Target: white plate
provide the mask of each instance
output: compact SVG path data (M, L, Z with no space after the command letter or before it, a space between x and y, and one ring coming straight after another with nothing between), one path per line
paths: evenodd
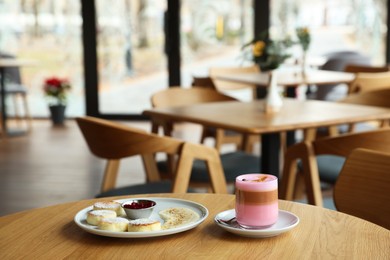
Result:
M239 225L235 220L228 224L221 222L221 220L229 220L235 217L235 209L225 211L221 212L215 216L214 220L216 224L227 231L241 236L258 238L262 238L276 236L280 234L288 231L295 227L299 222L299 218L295 215L287 211L279 210L279 216L277 222L273 225L269 227L261 229L247 229Z
M137 199L147 199L155 201L156 205L150 219L159 220L162 224L163 221L158 214L161 210L172 207L182 207L191 209L197 213L198 213L200 217L198 221L194 222L175 228L163 230L146 232L117 232L102 230L99 229L95 226L91 225L86 222L87 212L93 209L93 206L88 207L80 211L75 215L74 220L77 225L84 230L90 233L103 236L125 238L133 238L152 237L163 236L177 233L189 230L196 227L206 219L209 213L206 207L200 204L191 201L171 198L130 198L126 199L117 200L115 201L122 202Z

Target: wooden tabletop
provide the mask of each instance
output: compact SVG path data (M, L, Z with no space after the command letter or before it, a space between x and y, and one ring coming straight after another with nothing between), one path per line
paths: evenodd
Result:
M31 66L38 64L37 63L37 61L28 59L23 59L5 58L0 58L0 68L11 67Z
M197 194L154 194L145 196L178 198L198 202L208 208L210 214L205 221L195 228L184 232L161 237L147 238L114 238L95 235L86 232L78 227L73 221L74 215L79 211L103 199L87 200L32 210L6 216L0 218L0 259L100 259L126 258L149 259L192 259L196 258L215 259L319 259L335 258L352 259L390 259L390 231L381 227L361 219L341 213L318 207L286 201L280 201L280 208L292 212L300 218L300 223L293 229L276 237L266 238L247 238L232 234L222 229L213 222L214 216L220 212L234 208L235 195Z
M278 72L277 81L278 85L286 87L296 87L300 85L321 85L330 84L349 83L353 81L355 77L354 73L341 72L320 70L308 70L304 76L300 71L289 70L280 70ZM242 83L246 83L260 87L267 87L269 83L269 73L246 73L244 74L239 74L223 75L216 77L220 80L223 80Z
M262 100L256 100L249 102L242 102L238 101L206 103L180 107L160 108L156 108L144 111L143 114L151 117L152 119L170 121L185 121L215 127L234 130L239 132L257 134L277 132L334 125L340 124L374 120L386 119L390 119L390 109L378 107L322 101L316 101L312 100L304 101L289 98L285 98L282 110L273 114L268 114L264 112Z

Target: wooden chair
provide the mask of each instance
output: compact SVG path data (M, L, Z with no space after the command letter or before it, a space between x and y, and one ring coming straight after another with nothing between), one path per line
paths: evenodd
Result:
M209 74L213 81L218 91L231 91L250 88L252 91L252 97L253 99L257 99L257 95L256 86L254 85L249 84L237 83L229 81L225 81L220 79L215 78L218 76L225 75L237 74L250 73L255 73L260 72L259 66L255 65L256 66L242 67L211 67L209 70Z
M235 99L211 89L195 87L187 89L176 87L171 87L171 88L158 92L151 96L152 107L168 107L210 102L222 102L235 101ZM237 176L244 173L259 172L260 170L260 159L259 157L244 151L237 151L220 154L226 180L230 184L234 183ZM191 183L195 186L199 186L204 187L208 182L204 173L204 162L195 161L193 168L193 173L191 177ZM165 135L172 136L173 125L162 122L152 122L152 133L158 133L159 126L163 127ZM222 140L226 141L225 129L216 129L215 132L216 143L215 147L219 150L222 144ZM164 172L171 173L173 168L172 158L168 156L168 163L164 161L158 163L159 169ZM204 127L205 131L211 131L201 134L204 137L213 132Z
M357 148L364 148L386 152L390 152L390 128L379 129L379 130L342 135L334 137L329 137L315 140L311 142L307 141L299 143L289 147L286 152L285 157L280 192L280 199L293 200L296 186L298 167L298 160L301 163L299 173L302 175L309 204L321 206L323 205L320 183L322 181L332 184L336 182L339 173L345 161L344 158L348 156L351 151Z
M200 87L209 88L214 90L218 90L217 89L215 85L214 82L211 77L206 76L206 77L193 76L193 80L191 85L194 87Z
M250 135L240 134L233 131L227 130L219 134L221 139L220 141L221 145L225 143L232 143L236 144L237 148L241 148L244 152L252 153L254 148L255 144L260 142L260 135ZM192 86L196 88L200 87L205 88L209 88L218 91L211 77L199 77L193 76ZM201 142L204 143L205 139L209 137L215 138L217 135L215 128L204 128L202 134L201 138Z
M179 87L170 87L170 88L160 91L152 95L151 102L153 107L170 107L212 102L216 102L235 101L236 99L218 92L210 88L195 87L187 89ZM232 143L236 145L238 149L241 149L242 139L242 135L236 132L231 131L227 131L223 129L218 129L207 127L203 127L200 143L204 143L206 138L211 137L215 139L215 147L219 152L223 144ZM171 136L171 134L174 126L161 123L160 124L164 129L165 134ZM152 132L157 134L159 125L157 124L152 124Z
M355 104L381 107L390 108L390 88L385 89L381 89L367 92L359 93L353 93L349 95L345 98L337 102L341 102L339 103ZM374 130L379 127L379 128L384 127L389 125L389 120L382 120L380 121L373 121L372 124L367 124L367 122L338 126L332 126L325 128L321 128L317 130L316 137L318 138L326 136L336 136L342 133L353 133L351 132Z
M387 88L383 89L376 90L360 93L354 93L349 95L344 99L339 102L343 102L341 103L356 104L363 105L376 106L390 108L390 88ZM389 125L389 120L383 120L379 122L379 127L384 127ZM351 124L349 128L349 132L354 132L355 130L355 124Z
M388 66L374 66L358 64L354 64L350 63L352 64L347 64L344 69L345 72L356 73L363 73L361 72L367 73L371 73L386 72L390 71L390 67Z
M334 189L334 200L337 210L352 215L359 217L384 227L390 230L390 153L386 153L363 149L355 149L348 157L336 183Z
M80 117L76 119L79 127L86 141L91 152L96 156L107 160L107 163L99 197L143 193L150 193L169 192L180 193L187 192L190 180L193 161L197 159L205 161L209 176L210 184L214 193L227 193L227 189L220 158L218 153L214 148L208 147L202 145L189 143L168 137L162 137L154 134L150 134L138 129L111 122L106 120L90 117ZM117 175L121 159L136 155L141 155L146 173L147 184L127 187L115 189ZM158 152L162 152L178 156L177 166L172 180L173 184L165 182L160 182L161 178L153 155Z
M379 72L375 73L357 73L356 76L355 80L349 84L348 94L355 93L360 93L377 90L382 89L390 88L390 72Z

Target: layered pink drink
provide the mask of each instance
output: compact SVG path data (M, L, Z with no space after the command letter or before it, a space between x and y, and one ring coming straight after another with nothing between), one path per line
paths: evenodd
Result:
M237 177L235 185L236 189L236 206L235 208L237 221L241 226L251 228L259 228L273 225L278 220L278 180L276 176L265 174L246 174Z

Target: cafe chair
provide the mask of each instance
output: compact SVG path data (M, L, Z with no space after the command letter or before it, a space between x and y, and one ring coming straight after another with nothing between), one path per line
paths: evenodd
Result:
M209 88L214 90L218 90L217 89L211 77L206 76L204 77L197 76L193 76L193 80L192 81L191 86L196 87L200 87Z
M253 73L259 73L260 71L259 67L256 65L252 66L242 67L211 67L209 70L209 74L212 79L217 90L224 93L228 92L233 93L238 90L249 89L251 92L252 99L257 99L257 93L256 86L251 84L238 83L229 81L225 81L217 78L219 76L236 74Z
M5 92L6 96L12 97L14 112L14 116L17 122L20 123L24 120L29 131L32 129L32 119L31 117L27 99L28 91L26 86L22 84L21 76L20 73L20 69L17 67L4 68L5 86ZM0 58L15 59L15 56L3 53L0 53ZM20 111L20 103L21 103L24 110L22 114Z
M90 150L94 155L107 161L101 188L101 193L97 197L117 196L121 195L145 193L162 193L166 192L181 193L187 192L190 180L192 167L195 159L202 160L205 164L205 168L208 174L209 185L214 193L227 193L226 181L224 176L220 158L218 153L214 148L186 142L169 137L164 137L148 133L142 130L105 120L92 117L79 117L75 119ZM138 185L116 188L116 181L121 159L137 155L141 156L146 174L147 183ZM172 178L168 181L163 181L158 171L154 155L159 152L162 152L173 155L178 157L176 166Z
M363 65L368 66L371 62L369 57L358 52L354 51L338 51L334 52L331 52L325 55L326 61L320 68L321 70L338 71L345 71L346 66L350 64ZM348 92L347 88L343 85L337 84L329 84L327 85L322 85L317 88L317 91L310 96L311 99L331 101L335 101L345 97Z
M356 74L356 78L349 84L349 88L348 92L349 94L354 93L360 93L372 91L382 89L390 88L390 72L379 72L375 73L358 73Z
M360 93L353 93L349 95L338 102L342 103L373 106L388 108L390 108L390 88L385 88L387 89L382 89ZM317 129L316 138L321 138L327 136L336 136L343 133L361 132L364 131L374 130L378 128L384 127L389 125L389 120L378 120L370 122L362 122L360 123L336 126L324 127Z
M260 142L260 135L245 135L229 130L223 130L225 131L220 131L219 135L222 137L216 139L219 139L221 145L227 143L232 143L236 144L237 148L240 148L246 152L251 153L253 152L254 146L255 144ZM193 76L192 87L199 88L197 87L208 88L212 89L218 91L211 77L205 77ZM203 129L201 139L201 143L205 143L204 142L206 138L210 137L215 139L217 133L215 128L208 127ZM216 144L217 147L220 147L220 145ZM245 136L245 138L242 137Z
M344 99L340 101L342 103L355 104L373 106L388 108L390 108L390 87L388 88L382 89L365 92L359 93L354 93L349 95ZM371 125L367 125L367 123L360 123L358 124L351 124L348 129L349 132L361 131L368 130L372 130L375 126ZM384 127L389 125L389 120L381 120L375 124L379 127Z
M153 94L151 98L151 103L153 108L170 107L181 106L195 104L213 102L217 102L236 101L236 99L219 92L211 88L207 88L195 86L191 88L171 87L160 91ZM214 146L219 152L224 144L234 144L239 150L243 150L249 153L252 152L253 138L251 137L245 137L244 139L242 134L232 131L221 129L217 129L210 127L203 127L200 142L204 143L207 138L211 138L215 139ZM152 132L157 134L159 126L162 126L165 134L170 136L173 130L173 126L171 125L156 124L155 122L152 122ZM243 139L248 140L242 145Z
M348 156L334 187L334 200L337 210L372 222L390 230L390 153L386 153L363 149L356 149Z
M280 195L281 199L292 200L298 191L297 184L297 176L300 176L303 180L306 193L309 204L323 206L321 187L321 182L332 185L335 184L346 158L354 149L363 148L386 152L390 152L390 127L376 130L341 135L334 137L329 137L298 143L287 148L284 159L283 173L281 182Z
M347 64L344 69L345 72L354 73L363 73L361 72L367 73L371 73L386 72L390 71L390 67L388 66L374 66L368 65L356 64L350 63L352 64Z

